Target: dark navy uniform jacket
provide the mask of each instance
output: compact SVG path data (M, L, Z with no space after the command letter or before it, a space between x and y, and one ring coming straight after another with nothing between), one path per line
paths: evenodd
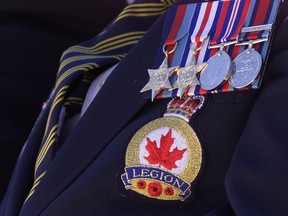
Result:
M140 42L132 49L124 60L118 65L75 128L63 144L34 194L22 208L23 203L33 183L34 166L48 113L48 109L43 110L19 157L12 180L1 206L0 215L7 216L19 215L24 216L41 215L45 216L64 215L166 215L241 215L245 216L266 215L287 215L288 211L288 165L287 129L288 91L288 22L281 20L274 39L264 82L260 90L247 91L210 95L204 110L190 123L195 129L202 144L204 153L204 164L191 197L187 202L181 204L168 201L162 202L125 190L119 176L124 173L126 148L133 135L144 125L153 120L162 116L170 99L157 100L152 103L144 98L139 92L149 79L147 69L152 67L161 37L161 32L165 18L164 14L152 27ZM287 8L283 11L282 18L287 12Z
M25 2L14 0L3 0L0 5L0 36L1 50L0 59L0 96L2 100L0 112L0 201L6 190L14 166L25 141L27 138L41 110L42 104L48 97L55 80L60 58L63 51L69 47L76 44L89 39L99 33L125 6L125 0L121 1L113 2L113 9L107 0L89 1L76 1L60 0L40 1L30 0Z

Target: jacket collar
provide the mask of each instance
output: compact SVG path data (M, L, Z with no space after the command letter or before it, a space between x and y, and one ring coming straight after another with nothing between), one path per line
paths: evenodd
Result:
M147 69L153 65L161 38L161 32L164 19L163 15L159 20L135 47L129 52L127 56L115 69L109 77L96 97L95 97L90 106L73 131L66 140L55 158L51 164L40 184L35 192L22 209L21 214L26 215L37 215L71 183L97 156L111 140L135 115L148 101L139 92L149 79Z

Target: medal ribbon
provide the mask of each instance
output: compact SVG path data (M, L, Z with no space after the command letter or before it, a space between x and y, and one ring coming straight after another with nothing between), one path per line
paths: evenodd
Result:
M222 1L215 1L213 2L206 2L201 4L197 4L196 9L197 13L194 13L194 17L189 29L189 33L190 41L187 42L186 46L188 51L188 55L182 57L181 67L183 65L185 60L185 67L190 63L192 58L194 54L194 50L192 50L190 46L191 42L195 44L195 48L203 47L203 43L205 39L209 37L216 29L217 23L220 16L220 13L222 9L223 3ZM207 49L205 48L200 50L200 56L198 52L196 55L196 59L198 59L198 62L201 63L203 62L203 57ZM177 91L179 90L175 89L172 93L172 97L178 96ZM190 88L195 88L194 86Z
M191 41L196 44L201 43L200 47L205 38L215 30L217 22L217 19L215 19L216 14L219 16L221 6L222 2L215 1L213 2L208 2L195 4L183 5L177 6L180 8L175 11L172 17L173 10L172 12L169 11L171 15L167 17L167 21L164 27L164 30L168 28L169 20L173 19L174 21L170 28L170 32L164 44L167 46L173 44L174 46L177 41L177 48L175 52L171 57L172 66L180 66L182 67L187 65L191 59L192 53L190 47ZM171 91L167 90L163 90L157 98L169 97L173 96L177 96L177 89ZM178 11L184 11L181 7L185 7L186 14L181 16L179 15ZM173 83L176 79L176 75L170 79ZM178 28L182 17L183 17L180 28ZM167 32L164 31L163 36L167 35ZM175 25L176 22L179 25ZM177 32L177 37L175 32L179 31ZM175 40L171 40L172 37Z
M211 45L219 44L231 41L236 41L237 37L240 32L240 30L244 24L247 16L251 1L252 0L236 0L234 1L225 1L224 0L220 18L217 26L221 26L221 28L217 28L215 33L212 37L211 42L210 40Z
M246 1L242 0L234 0L232 1L223 1L222 9L220 13L218 21L217 26L221 26L223 28L217 28L215 32L211 37L210 44L213 45L219 44L231 41L236 41L243 25L244 25L246 19L250 8L251 0ZM202 88L199 84L198 86L189 88L188 95L204 95L208 93L214 93L214 91L207 91ZM218 51L217 49L206 49L205 56L203 57L203 61L206 61ZM224 84L223 89L228 89ZM236 50L240 49L233 46Z
M271 23L269 21L269 11L272 11L270 10L275 9L274 5L275 1L271 0L252 0L253 5L254 3L254 8L252 12L250 21L247 26L254 26L267 24ZM256 31L252 32L244 34L243 39L245 41L253 40L266 37L265 36L265 31Z
M187 37L188 27L190 24L192 16L195 10L195 4L188 4L190 5L184 4L186 5L172 6L168 9L169 11L167 14L166 21L162 33L162 40L161 44L163 44L165 50L168 52L177 47L176 51L185 49L182 41ZM153 67L159 67L163 60L163 47L161 46L158 51L156 61ZM175 52L168 54L168 66L174 65L174 60ZM151 92L145 93L145 97L150 98L151 96ZM162 98L162 90L156 98ZM178 58L178 54L176 58Z
M216 26L220 26L223 28L218 28L215 32L211 37L210 44L214 45L237 40L239 35L247 17L251 3L251 0L243 1L245 0L234 0L232 1L224 1L222 9L219 20ZM212 91L207 91L200 87L202 86L196 86L194 89L190 88L188 94L196 95L200 94L201 95L214 92ZM209 49L205 54L204 61L207 61L211 56L215 55L218 50L216 49ZM238 53L239 47L235 47L233 46L235 53ZM225 89L227 88L223 87Z
M196 5L200 8L199 17L197 17L196 25L192 28L190 26L191 32L191 41L194 43L203 42L211 33L215 31L217 22L220 14L219 14L223 4L223 2L213 1L215 2L210 2Z
M241 0L233 0L229 1L222 1L204 2L195 4L181 5L177 7L170 7L162 35L162 38L166 38L164 43L166 47L174 47L176 43L182 46L181 48L177 45L176 52L169 55L169 65L174 66L180 66L182 67L188 64L191 59L192 52L190 49L191 40L194 43L202 43L210 35L214 32L215 45L220 39L220 42L229 41L233 38L236 38L245 20L249 7L249 0L248 4L244 4L245 2ZM156 97L158 98L177 97L177 89L173 90L174 91L164 90ZM207 49L208 43L204 49L204 53L200 52L201 59L197 61L201 63L209 58L212 53ZM201 94L206 94L206 91L197 86L195 91L197 91ZM220 25L226 27L217 31L215 27ZM188 29L190 40L182 36L187 34ZM176 75L170 79L172 83L176 81ZM162 61L162 57L158 60L158 65ZM233 12L233 16L229 15ZM226 15L222 18L224 13ZM225 30L229 27L229 30Z
M233 0L229 1L215 1L219 3L217 11L214 20L218 21L212 25L222 26L217 32L217 28L213 35L212 29L216 29L212 26L210 33L212 38L211 45L232 41L237 39L237 36L240 32L243 24L245 27L268 24L273 24L275 21L279 6L281 0L251 0L247 1L239 0ZM190 49L190 42L193 41L192 36L195 31L197 21L200 11L196 12L197 5L207 4L207 2L203 3L191 4L186 5L186 13L183 19L182 23L174 40L177 41L177 48L170 61L172 66L176 66L177 65L182 67L186 65ZM210 93L216 93L238 91L238 89L234 89L227 81L223 86L212 91L205 91L199 85L195 87L190 88L188 92L188 96L199 95L204 95ZM177 9L177 5L169 8L165 25L163 29L162 40L161 44L166 44L167 39L174 21ZM217 52L217 49L208 49L209 42L208 40L204 40L198 56L198 64L206 61ZM264 60L267 56L269 43L263 43L253 46L261 55ZM227 52L233 59L246 48L243 46L229 46ZM254 38L263 38L263 35L267 33L265 32L248 33L240 35L240 40L250 40ZM156 98L169 98L177 96L177 91L171 91L165 90ZM163 56L162 46L160 46L155 65L159 66L164 59L158 56ZM259 88L260 81L256 80L254 84L245 89L252 89ZM191 41L188 39L187 26L188 26L190 33ZM149 93L144 96L150 98L152 94ZM211 21L209 16L207 26ZM199 36L194 38L194 41L196 41ZM201 32L198 30L196 35ZM185 5L178 5L178 7L183 6ZM208 3L214 3L214 1Z
M274 24L275 20L279 6L280 0L251 0L251 4L244 27L249 27L268 24ZM265 31L251 32L243 34L240 34L239 39L241 41L246 41L258 39L264 37L264 35L268 33ZM260 44L256 44L252 47L259 52L264 60L267 56L268 49L269 43L262 43ZM231 46L228 50L228 54L234 59L239 53L243 52L247 48L244 46ZM233 88L227 81L223 86L223 87L216 90L216 93L225 92L238 91L238 89ZM263 75L256 79L252 86L247 87L242 89L243 90L254 89L259 88L261 80Z
M168 27L169 20L174 20L170 28L170 31L164 44L167 46L171 45L175 46L176 42L187 51L183 54L183 49L179 49L177 44L177 49L174 54L172 60L173 60L171 66L185 66L189 55L190 47L190 43L192 42L196 44L198 43L202 43L211 33L215 31L216 26L218 19L214 17L219 17L221 9L223 2L215 1L213 2L207 2L195 4L183 5L179 5L175 13L174 17L172 16L169 17L163 29L167 29ZM181 14L184 10L184 6L186 14ZM163 36L167 35L167 33L164 33Z
M166 51L168 51L168 52L174 49L177 44L176 44L178 39L176 38L179 32L180 28L182 24L186 13L187 7L187 5L181 5L178 7L174 7L172 8L174 16L175 16L173 20L172 25L170 29L170 31L164 44L165 46ZM170 65L174 55L174 52L168 56L168 65ZM166 24L168 24L168 20L167 19ZM170 22L170 19L169 20Z
M191 42L192 42L198 46L196 47L201 47L204 40L210 35L215 32L217 24L218 21L220 17L220 13L222 9L223 3L222 1L213 1L215 2L210 2L201 4L201 8L200 11L199 16L196 22L196 25L192 27L193 26L190 27L191 37L190 36ZM198 59L198 62L203 62L203 58L199 61ZM193 51L192 52L190 48L190 52L189 54L191 55Z

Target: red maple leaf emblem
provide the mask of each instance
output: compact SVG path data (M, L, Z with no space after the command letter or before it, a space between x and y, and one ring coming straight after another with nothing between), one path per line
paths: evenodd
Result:
M172 138L172 130L170 129L166 135L162 135L160 141L160 148L157 147L157 145L156 141L151 142L150 138L146 137L147 145L146 144L146 149L149 153L149 157L144 157L149 163L150 164L159 164L160 167L161 165L169 170L172 170L173 168L177 168L175 162L183 158L183 154L187 149L180 150L176 147L171 153L170 150L171 147L174 142L174 138Z

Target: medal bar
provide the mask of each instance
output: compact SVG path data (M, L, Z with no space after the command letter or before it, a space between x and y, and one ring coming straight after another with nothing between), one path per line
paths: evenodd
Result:
M155 94L148 92L145 93L145 97L149 98L154 97L158 99L163 98L183 97L235 91L241 90L256 89L260 87L265 68L266 63L273 34L273 27L281 0L235 0L226 1L216 1L174 6L169 9L167 17L170 17L170 26L167 21L164 28L162 44L167 44L169 32L173 31L176 36L174 39L177 43L177 47L173 54L169 55L168 68L177 67L169 78L171 88L163 88ZM175 12L185 5L185 11L180 22ZM178 19L178 29L176 34L171 21L175 22ZM200 36L201 40L196 41L196 38ZM173 9L175 14L170 14ZM205 30L209 33L205 36ZM158 55L157 65L160 59Z

